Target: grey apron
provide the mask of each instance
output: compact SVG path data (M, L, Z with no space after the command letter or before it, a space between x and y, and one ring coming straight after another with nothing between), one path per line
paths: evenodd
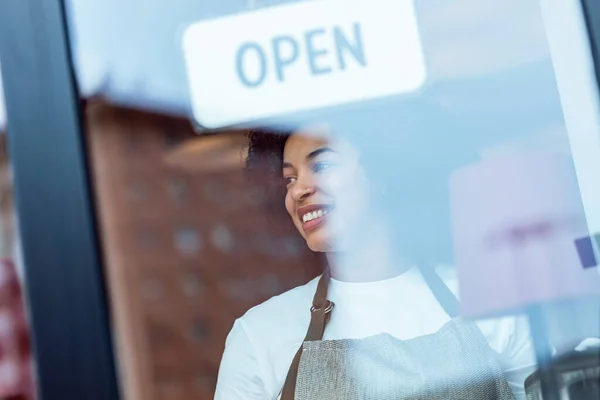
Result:
M326 299L330 273L326 271L320 279L311 309L311 320L304 343L295 356L287 376L282 392L281 400L482 400L490 399L513 400L514 396L485 337L475 324L458 318L458 300L433 270L420 268L422 275L438 301L452 319L436 333L402 341L385 333L364 339L330 340L322 341L323 333L334 304Z

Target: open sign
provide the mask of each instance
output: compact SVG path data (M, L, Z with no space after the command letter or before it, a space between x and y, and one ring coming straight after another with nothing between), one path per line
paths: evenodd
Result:
M413 0L315 0L300 2L197 23L188 28L183 39L193 108L196 119L206 128L217 128L274 117L414 91L424 84L426 73Z
M341 26L335 26L328 30L324 28L311 29L305 32L299 37L284 35L273 38L268 49L264 49L258 42L247 42L242 44L236 54L236 72L241 83L248 87L260 86L269 76L269 69L273 69L273 77L280 82L284 82L286 78L286 70L294 65L303 56L306 60L306 72L314 76L330 74L348 68L349 63L354 62L363 67L367 66L360 23L354 23L353 32L348 36ZM255 77L248 77L248 58L255 73Z

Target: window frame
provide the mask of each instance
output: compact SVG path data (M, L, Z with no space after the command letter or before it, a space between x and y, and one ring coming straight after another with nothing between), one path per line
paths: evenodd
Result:
M0 2L0 55L5 94L10 160L14 175L15 198L20 234L35 358L38 399L53 399L118 400L119 394L113 349L107 294L102 265L102 256L96 220L93 194L79 97L73 67L68 31L65 2L61 0L6 0Z

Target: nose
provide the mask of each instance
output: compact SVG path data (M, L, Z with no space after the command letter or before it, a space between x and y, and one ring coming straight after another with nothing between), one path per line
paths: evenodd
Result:
M298 202L302 201L308 198L316 192L316 182L311 176L307 175L298 176L296 182L291 191L292 198Z

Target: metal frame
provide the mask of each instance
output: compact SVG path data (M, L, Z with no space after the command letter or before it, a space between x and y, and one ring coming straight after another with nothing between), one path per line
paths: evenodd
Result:
M594 66L597 80L600 85L600 3L596 0L580 0L581 2L585 17L589 38L592 56L594 61Z
M100 249L95 217L78 93L75 82L70 51L64 0L2 0L0 4L0 51L7 112L10 157L14 172L16 196L31 318L33 324L39 398L49 400L66 399L109 400L118 399L118 391Z

